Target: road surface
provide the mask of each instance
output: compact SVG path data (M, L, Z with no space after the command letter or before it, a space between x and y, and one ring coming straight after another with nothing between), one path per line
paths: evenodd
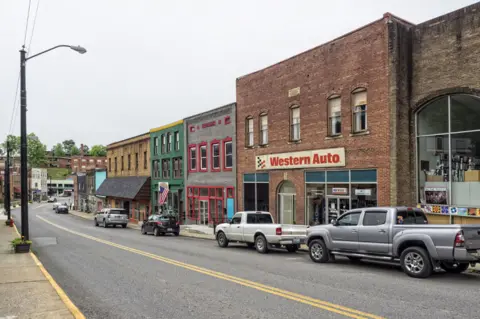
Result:
M225 249L220 249L214 241L174 236L157 237L141 235L139 231L130 229L94 227L93 222L71 215L58 215L53 212L51 203L29 205L30 236L34 243L32 248L48 271L87 318L166 318L177 319L194 318L198 319L229 318L306 318L480 318L479 294L480 276L473 274L454 275L441 273L424 280L408 278L398 267L366 263L353 263L346 259L338 258L335 264L315 264L302 252L291 254L284 251L276 251L264 256L243 245L233 245ZM19 230L19 208L13 212Z

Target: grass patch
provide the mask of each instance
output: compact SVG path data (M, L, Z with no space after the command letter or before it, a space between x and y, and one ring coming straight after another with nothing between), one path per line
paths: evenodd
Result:
M47 172L49 177L49 179L56 180L63 180L70 174L70 170L66 168L47 168Z

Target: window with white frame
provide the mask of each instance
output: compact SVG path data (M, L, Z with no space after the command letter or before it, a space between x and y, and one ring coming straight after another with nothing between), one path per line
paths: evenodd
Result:
M353 129L355 133L359 132L363 132L367 130L367 91L364 89L360 89L352 92L353 114Z
M195 145L193 145L189 147L189 170L194 171L198 170L197 169L197 150Z
M264 145L268 144L268 116L267 114L263 114L261 115L260 116L260 145Z
M233 146L232 141L228 141L224 142L224 168L229 169L231 169L233 166Z
M290 139L292 141L296 141L300 140L300 108L298 107L294 107L293 109L292 107L290 111L291 115L291 119L290 124L291 122Z
M167 152L170 152L172 148L172 135L173 134L169 133L167 135Z
M249 117L246 120L246 146L248 147L252 147L254 144L254 122L253 118Z
M179 132L178 131L174 132L174 141L175 149L177 152L180 148Z
M200 148L200 170L207 170L207 145L201 145Z
M341 134L342 127L341 110L341 98L339 97L333 97L328 100L329 131L329 135L332 136L336 136Z
M170 160L168 159L163 159L162 162L162 178L166 179L170 178Z
M161 152L164 153L165 153L166 147L166 137L163 133L161 136Z
M212 158L212 169L217 170L221 169L220 168L220 145L219 143L216 143L212 144L211 154Z

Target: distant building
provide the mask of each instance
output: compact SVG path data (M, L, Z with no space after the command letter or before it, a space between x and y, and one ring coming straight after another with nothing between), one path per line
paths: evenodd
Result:
M47 182L47 169L45 168L32 168L31 171L31 182L30 186L31 194L30 192L31 198L32 200L38 197L43 197L47 196L48 191Z
M68 194L74 193L74 183L73 179L56 180L52 179L48 179L47 184L48 190L48 194L51 195L56 196L60 195L64 193L70 193Z

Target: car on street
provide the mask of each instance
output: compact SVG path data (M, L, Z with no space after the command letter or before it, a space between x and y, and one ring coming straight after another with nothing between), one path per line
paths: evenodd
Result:
M245 211L247 212L239 212L234 215L230 223L223 223L218 225L215 229L216 239L220 247L227 247L230 242L246 243L250 247L255 247L259 253L267 253L270 248L280 248L284 247L290 252L295 252L299 249L301 244L305 242L307 226L303 225L275 224L273 218L269 212Z
M120 225L124 228L126 228L128 223L128 213L125 209L121 208L105 208L95 214L94 221L95 226L103 225L104 228L107 228L109 226L113 226L114 228L118 225Z
M167 215L152 215L147 218L143 223L141 229L141 233L145 235L151 233L155 236L166 235L164 234L171 233L175 235L175 236L179 236L180 232L180 226L178 221L175 216Z
M61 204L56 207L55 211L57 214L64 213L68 214L69 210L68 212L68 206L65 204Z
M56 203L53 203L52 209L55 211L57 207L61 205L62 204L58 202L54 202Z
M336 256L345 256L354 261L362 259L399 262L403 271L409 276L419 278L425 278L431 275L434 270L442 268L447 272L460 273L468 269L469 265L474 265L480 262L480 225L438 225L428 224L427 218L422 209L406 207L373 207L375 208L354 209L343 214L329 225L320 225L311 227L307 231L307 241L310 257L314 262L323 263L334 260Z
M47 202L49 203L53 203L57 201L58 200L54 197L50 196L49 198L48 196Z

